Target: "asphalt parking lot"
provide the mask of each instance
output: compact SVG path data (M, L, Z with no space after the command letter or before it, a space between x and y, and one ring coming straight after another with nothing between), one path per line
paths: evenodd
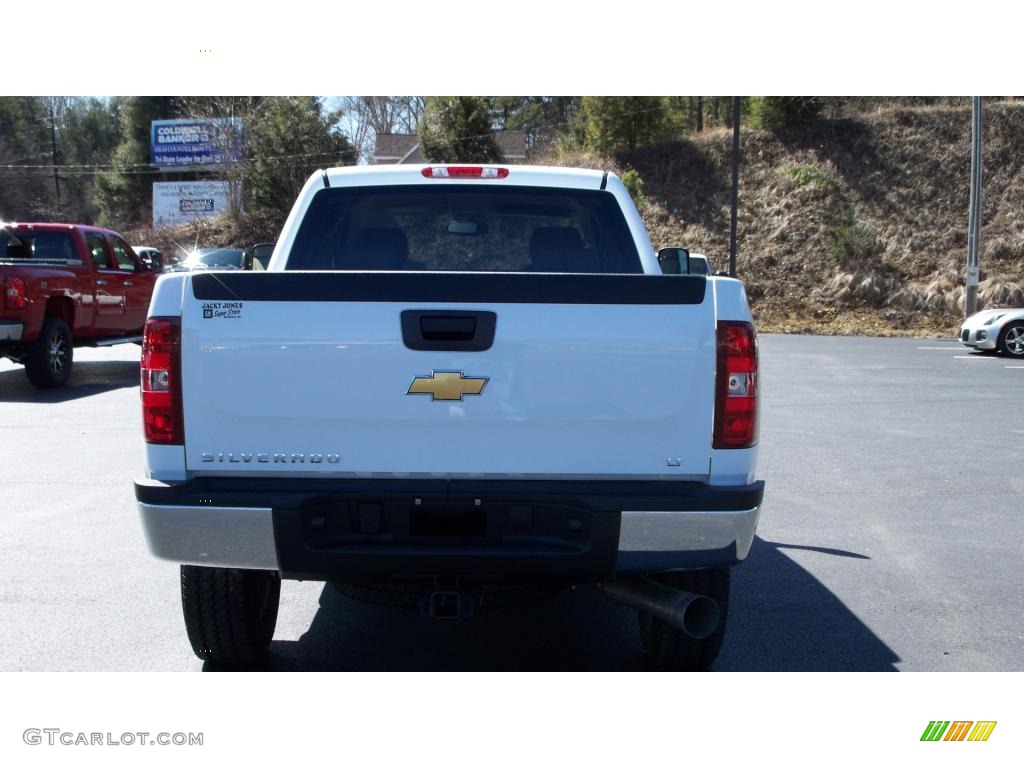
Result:
M768 485L759 533L747 562L735 570L728 634L717 670L937 670L1007 671L1024 669L1024 575L1020 567L1024 529L1024 364L970 352L951 340L761 336L763 404L760 467ZM137 518L130 480L143 470L138 408L138 347L78 351L71 385L58 391L35 392L18 366L0 360L0 670L202 670L189 648L180 614L177 567L148 557ZM286 582L269 669L640 669L641 649L634 615L584 587L548 600L461 622L432 622L395 610L354 603L322 584Z

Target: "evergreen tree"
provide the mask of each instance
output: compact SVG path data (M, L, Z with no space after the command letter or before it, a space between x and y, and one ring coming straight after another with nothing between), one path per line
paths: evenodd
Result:
M40 97L0 97L0 166L14 166L9 168L0 168L0 220L26 220L39 218L38 213L48 205L53 194L52 170L23 166L39 166L52 163L51 143L46 111Z
M466 162L473 163L500 162L501 155L492 133L491 106L486 98L460 96L456 97L429 97L419 127L419 134L423 155L429 162Z
M319 168L355 164L356 151L344 134L333 129L337 115L325 114L319 101L313 97L268 97L261 100L246 120L247 154L248 159L242 179L244 188L248 188L253 206L280 213L282 221L311 173Z
M671 105L667 97L582 97L580 110L573 126L573 138L585 148L605 153L636 149L641 146L667 140L672 137L672 121L669 116Z
M125 99L120 109L121 141L115 150L111 162L114 167L97 178L97 199L100 222L115 229L126 228L150 222L152 199L152 183L157 177L147 171L154 170L150 164L151 121L178 117L179 106L175 97L130 97Z
M820 118L824 107L824 100L820 97L798 96L790 97L759 97L754 100L753 109L753 116L755 124L760 127L772 129L803 125L813 122Z
M61 117L57 138L60 166L69 166L65 171L59 167L61 191L60 207L63 219L87 223L95 221L99 213L96 197L96 181L95 168L110 164L115 149L120 139L119 104L116 100L105 101L93 98L70 98Z
M525 132L528 150L542 152L568 130L568 126L579 109L580 97L565 96L551 97L514 97L492 97L492 122L497 130L516 130Z

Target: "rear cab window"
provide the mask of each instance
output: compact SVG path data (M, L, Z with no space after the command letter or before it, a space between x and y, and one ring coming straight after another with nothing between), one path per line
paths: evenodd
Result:
M67 263L79 259L69 231L22 230L12 231L0 228L0 258L11 260L24 260L28 259L51 263Z
M487 272L539 272L613 274L639 274L643 272L639 254L616 198L607 191L447 184L442 186L404 185L323 189L317 192L300 225L287 262L287 270L395 270Z

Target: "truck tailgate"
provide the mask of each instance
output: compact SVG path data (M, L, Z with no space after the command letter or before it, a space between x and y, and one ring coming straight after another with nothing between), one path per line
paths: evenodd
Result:
M185 284L182 319L182 368L187 468L190 474L285 476L572 476L697 478L708 475L713 417L715 356L714 308L703 277L684 276L516 274L284 272L196 274ZM487 338L488 317L493 320L493 337Z

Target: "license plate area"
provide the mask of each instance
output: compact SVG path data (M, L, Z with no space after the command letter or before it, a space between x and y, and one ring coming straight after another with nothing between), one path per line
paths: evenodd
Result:
M460 546L466 547L533 548L567 551L581 551L589 546L595 514L590 510L574 506L546 503L537 504L511 503L483 498L479 500L399 499L361 498L307 506L297 511L300 518L304 545L311 549L345 549L354 546L364 548Z
M282 572L290 578L415 575L506 576L597 578L613 573L617 555L619 515L615 510L594 511L583 503L560 503L549 496L540 501L505 493L495 496L467 494L461 499L444 495L357 494L344 498L320 498L296 507L274 509L275 540Z
M443 508L435 509L414 508L409 515L409 538L444 539L485 539L487 532L487 516L485 510L479 506L461 509Z

